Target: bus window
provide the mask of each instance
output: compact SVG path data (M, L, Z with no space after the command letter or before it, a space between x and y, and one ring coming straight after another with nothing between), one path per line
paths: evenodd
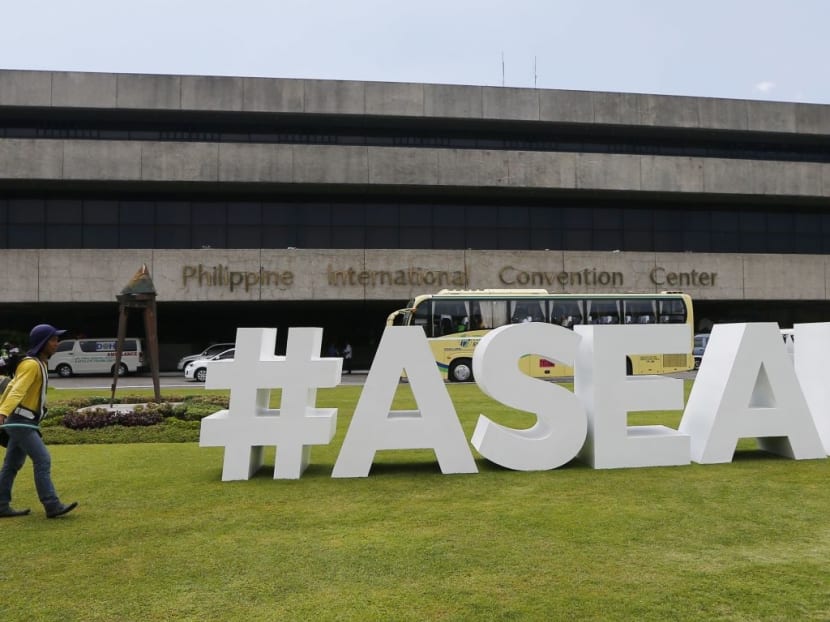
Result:
M472 303L477 306L480 317L480 325L478 329L490 329L497 328L508 323L507 301L503 300L483 300ZM472 317L477 320L476 315L476 307L471 306ZM472 323L472 330L476 330L476 324Z
M469 303L462 301L435 301L434 304L433 316L434 336L444 336L469 330Z
M575 325L583 323L583 314L581 301L575 300L554 300L552 303L551 316L551 323L557 324L570 329Z
M651 324L656 322L655 308L653 300L639 300L623 299L623 308L624 324Z
M659 300L659 319L660 323L686 323L687 319L686 311L686 307L682 299L666 299L664 300Z
M587 315L589 324L620 324L620 318L619 308L617 300L590 299L586 301L587 305Z
M544 301L511 301L511 323L534 322L546 322L544 310Z

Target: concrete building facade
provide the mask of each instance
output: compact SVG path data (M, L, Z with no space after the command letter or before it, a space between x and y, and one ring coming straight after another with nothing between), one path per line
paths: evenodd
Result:
M367 359L387 315L414 295L444 288L536 288L572 292L644 292L682 289L694 297L699 321L817 321L830 317L830 106L653 95L445 85L225 77L18 71L0 72L0 323L22 331L34 321L61 323L79 333L112 334L116 322L115 297L142 263L148 266L158 292L162 351L168 358L213 340L230 340L237 325L324 325L333 339L350 339Z

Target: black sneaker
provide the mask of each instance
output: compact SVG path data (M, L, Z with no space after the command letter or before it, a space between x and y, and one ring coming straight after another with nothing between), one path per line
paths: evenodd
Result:
M74 502L67 505L61 504L50 509L46 513L46 518L55 518L66 514L70 512L78 506L78 502Z
M30 509L16 510L10 507L6 507L0 510L0 518L11 517L15 517L27 515L30 513Z

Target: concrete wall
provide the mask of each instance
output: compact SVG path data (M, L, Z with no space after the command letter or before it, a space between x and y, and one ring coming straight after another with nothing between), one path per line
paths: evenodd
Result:
M773 196L830 197L830 163L755 161L733 159L543 152L330 146L257 144L9 139L0 139L0 180L48 180L214 182L412 186L432 186L634 191L685 193L742 194Z
M571 123L722 129L811 134L830 134L830 106L824 105L637 94L451 85L227 77L0 70L0 106L40 106L158 110L199 110L362 115L544 121Z
M396 250L256 250L208 249L196 250L0 250L0 286L5 302L112 302L140 266L147 264L161 301L364 300L402 299L443 288L539 288L562 292L655 292L663 290L684 290L700 300L829 300L830 286L830 257L807 255L748 255L726 254L447 250L443 251Z

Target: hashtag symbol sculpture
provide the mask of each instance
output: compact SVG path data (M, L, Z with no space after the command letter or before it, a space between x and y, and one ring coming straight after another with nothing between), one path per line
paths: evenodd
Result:
M208 362L205 388L230 388L229 408L202 419L200 434L200 446L220 446L225 448L222 481L249 479L262 465L265 447L276 446L274 479L298 479L309 464L311 446L330 443L335 433L337 409L316 409L316 388L338 386L341 376L342 358L321 358L322 328L289 328L285 357L274 355L277 331L272 328L238 328L234 359ZM272 388L283 388L280 409L269 409Z

